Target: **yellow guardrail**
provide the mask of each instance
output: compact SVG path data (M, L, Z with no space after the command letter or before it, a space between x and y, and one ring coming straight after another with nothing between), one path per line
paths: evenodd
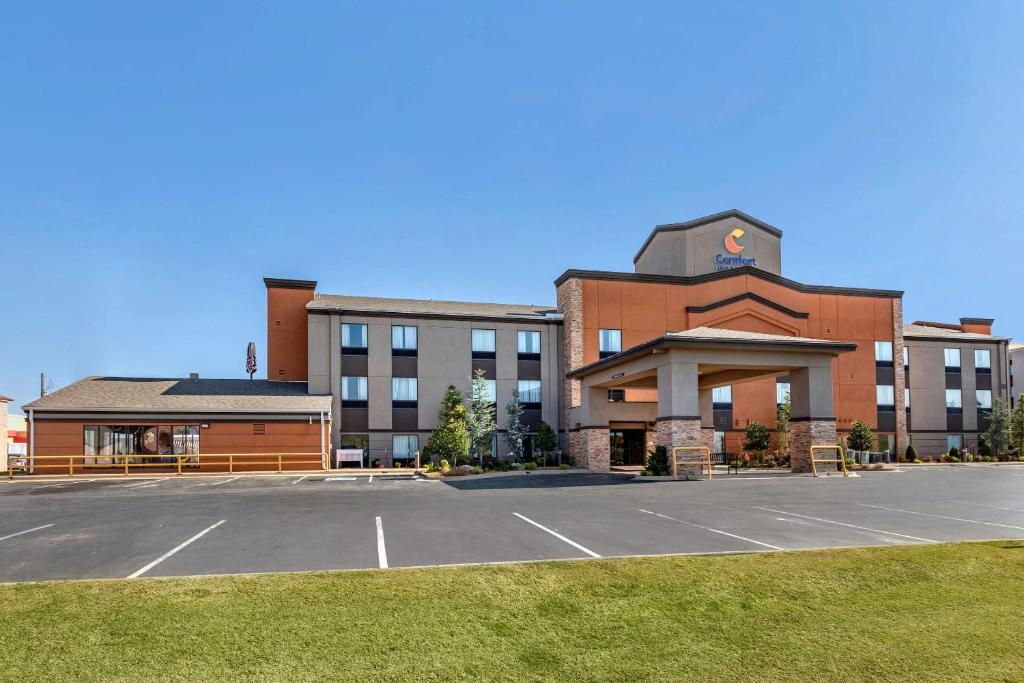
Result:
M845 450L842 445L812 445L810 448L810 461L813 475L817 478L817 463L823 463L840 464L843 476L848 476L845 454ZM839 456L838 459L815 459L815 452L822 450L837 451Z
M284 452L280 453L246 453L159 455L85 455L81 454L18 456L8 458L8 478L13 479L15 471L36 473L40 470L61 470L55 474L65 473L72 478L77 468L80 474L87 470L121 470L121 474L127 475L134 469L159 468L176 470L176 474L181 475L185 469L207 466L226 466L229 473L233 473L236 466L267 466L272 469L254 471L272 471L283 472L286 465L314 465L323 470L330 469L326 454L305 452ZM172 462L130 462L147 458L152 459L161 458L167 460L174 458ZM86 460L102 460L110 462L87 463ZM302 456L309 456L309 459L294 459ZM318 456L315 461L311 456Z
M708 479L712 479L712 472L711 449L705 446L678 446L672 448L672 475L674 480L678 480L678 464L689 465L696 464L700 465L702 469L706 468ZM681 452L697 452L702 454L699 460L679 462L676 454Z

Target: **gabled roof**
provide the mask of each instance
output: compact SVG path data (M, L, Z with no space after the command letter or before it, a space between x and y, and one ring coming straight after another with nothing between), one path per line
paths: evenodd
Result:
M471 317L521 320L530 319L544 321L558 315L555 307L548 305L529 305L392 298L321 294L305 306L309 312L366 313L384 313L396 315L423 316Z
M306 382L291 382L241 379L187 379L90 376L27 404L22 408L43 411L122 411L158 412L183 411L206 412L329 412L331 407L331 395L309 395Z
M673 223L656 225L634 257L633 262L637 262L650 243L658 233L682 231L696 228L715 221L731 218L736 218L762 229L777 237L782 237L783 231L736 209L730 209L721 212L684 222Z

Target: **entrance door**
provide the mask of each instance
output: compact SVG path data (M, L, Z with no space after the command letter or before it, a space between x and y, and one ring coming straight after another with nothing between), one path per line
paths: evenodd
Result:
M645 430L627 429L618 430L610 430L611 466L645 466Z

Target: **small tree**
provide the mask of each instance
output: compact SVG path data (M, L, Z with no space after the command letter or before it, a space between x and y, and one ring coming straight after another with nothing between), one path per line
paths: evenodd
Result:
M993 399L988 429L984 433L985 440L995 456L999 456L1005 452L1010 442L1009 428L1010 422L1010 416L1005 403L1000 398Z
M452 466L457 466L459 458L468 460L470 445L470 439L466 424L466 409L463 395L454 386L449 385L444 396L438 418L437 426L430 435L424 452L431 456L435 455L445 459L450 458Z
M788 394L783 402L777 406L776 433L777 443L779 454L781 457L788 451L789 445L789 428L791 416L791 402L790 397Z
M652 476L667 476L670 472L667 446L660 445L648 453L646 468L647 472Z
M1024 396L1017 398L1017 403L1010 415L1009 422L1010 441L1012 448L1016 451L1018 455L1024 455Z
M751 421L745 432L745 440L744 449L750 451L757 453L759 463L763 458L764 452L770 448L770 434L765 426L756 421Z
M523 407L519 399L518 389L513 389L512 398L506 406L507 423L504 437L509 449L509 457L512 462L521 462L523 455L523 442L525 430L522 421Z
M868 451L875 445L875 438L869 426L864 422L856 419L851 426L850 434L847 439L847 447L852 450L859 451Z
M474 373L472 384L469 409L467 413L466 424L470 438L473 451L481 463L484 451L490 447L497 428L495 409L488 395L487 384L484 371L478 368Z
M905 457L906 461L911 463L916 462L919 460L916 450L912 444L908 445L905 453Z
M553 429L546 422L541 421L538 426L537 433L534 440L535 445L540 452L546 457L557 448L557 436Z
M979 436L977 444L978 455L982 457L992 457L993 452L984 434Z

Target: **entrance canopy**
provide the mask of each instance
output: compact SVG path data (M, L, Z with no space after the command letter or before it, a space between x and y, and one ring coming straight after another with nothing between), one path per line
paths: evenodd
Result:
M573 411L575 429L581 434L578 452L591 470L606 471L609 418L608 388L657 389L657 443L667 447L704 445L711 446L714 438L712 388L783 375L790 376L792 411L791 426L792 460L794 471L805 471L809 466L809 445L835 445L836 439L833 393L832 360L840 354L857 349L856 343L702 327L657 338L568 373L567 378L581 382L581 405Z

